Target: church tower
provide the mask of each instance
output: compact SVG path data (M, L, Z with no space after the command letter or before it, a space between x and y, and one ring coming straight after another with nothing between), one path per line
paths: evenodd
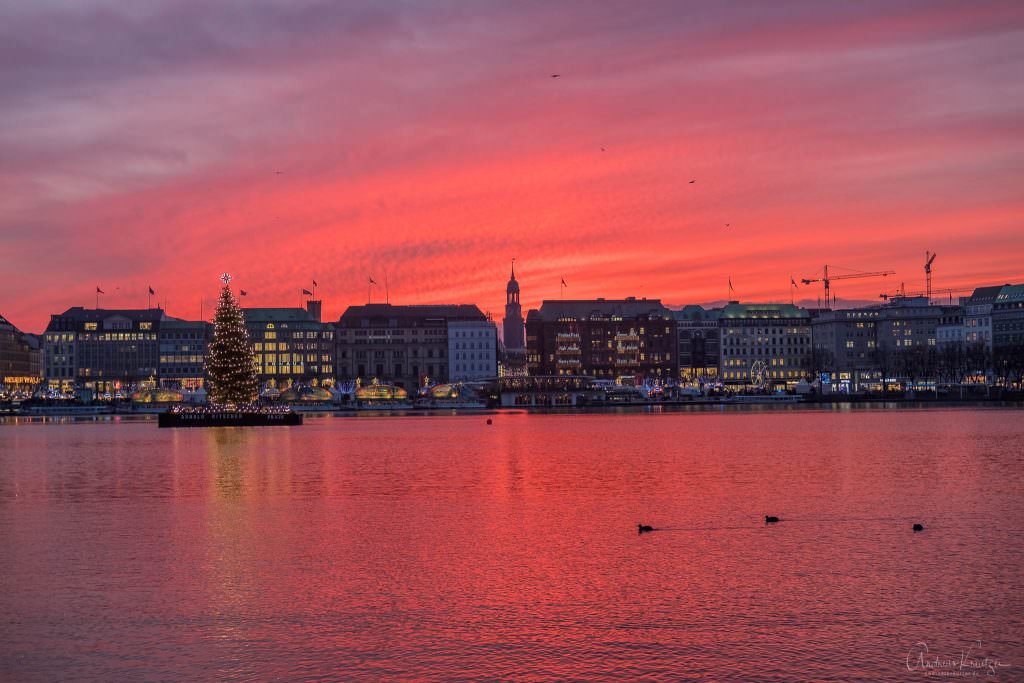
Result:
M503 337L505 349L525 349L525 339L524 322L520 302L520 293L519 284L515 278L513 258L511 276L506 289L506 297L505 314L503 322Z

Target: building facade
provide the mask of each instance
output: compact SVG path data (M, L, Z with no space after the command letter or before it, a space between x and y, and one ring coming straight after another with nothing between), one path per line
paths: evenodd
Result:
M994 299L990 313L991 323L993 352L1012 347L1021 347L1024 343L1024 285L1004 285Z
M966 337L963 316L964 308L962 305L956 308L950 308L942 315L936 328L936 341L938 349L942 351L952 347L964 347Z
M80 386L99 392L112 392L140 382L156 379L159 371L159 345L158 336L161 323L168 319L161 308L134 310L96 309L73 307L63 313L52 315L43 337L43 370L45 381L51 389L67 391Z
M257 366L257 373L262 385L284 390L296 384L315 386L333 385L335 376L335 333L333 325L324 323L320 321L321 301L309 301L306 308L244 308L243 312Z
M496 325L491 321L482 321L448 320L448 342L449 380L453 382L492 379L498 377L498 345Z
M964 327L965 343L968 347L981 344L990 356L992 352L992 324L991 311L996 298L1002 289L1002 286L978 287L964 303L963 323Z
M205 384L205 366L209 343L212 338L213 325L203 321L169 319L161 321L158 332L159 350L158 378L160 387L179 389L197 389Z
M810 312L790 304L743 304L734 301L725 306L720 317L720 358L721 376L724 383L732 385L753 385L765 388L792 388L802 379L808 378L814 370L813 365Z
M42 369L41 352L37 338L22 332L0 314L0 389L31 389L42 380Z
M339 380L358 380L365 385L374 379L399 386L409 391L428 383L442 383L451 381L449 347L449 324L454 323L490 323L484 313L476 305L422 305L404 306L385 304L369 304L349 307L335 324L336 332L335 368Z
M526 320L528 370L531 376L589 376L599 379L621 380L629 378L666 382L676 376L676 355L678 348L677 325L672 313L657 300L629 298L619 300L545 300L539 309L530 311Z
M821 311L811 319L813 343L817 372L827 374L827 381L835 390L846 392L876 391L881 389L881 374L876 365L877 326L879 314L878 307L861 309L845 309Z
M702 384L717 382L720 374L720 330L719 323L722 309L706 310L698 305L689 305L674 313L676 319L678 339L678 377L681 382Z

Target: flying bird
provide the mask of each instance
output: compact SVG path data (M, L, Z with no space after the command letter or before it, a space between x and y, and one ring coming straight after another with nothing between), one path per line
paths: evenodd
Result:
M726 228L730 227L731 224L730 223L726 223L725 226Z
M606 151L605 147L601 146L603 147L600 148L602 152L605 152Z
M552 73L551 78L560 78L561 75L559 74L553 74Z
M695 179L693 179L689 181L689 184L695 184Z

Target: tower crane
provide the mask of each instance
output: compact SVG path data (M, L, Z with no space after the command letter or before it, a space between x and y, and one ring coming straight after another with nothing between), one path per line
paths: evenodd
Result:
M908 298L928 296L930 301L930 294L948 294L951 302L952 294L961 293L966 293L973 292L974 288L948 288L925 291L917 291L907 292L902 287L899 291L879 294L879 298L886 300L902 298Z
M834 275L830 275L829 270L829 265L824 265L821 277L813 278L802 278L801 281L805 284L810 284L822 281L824 288L826 306L830 305L830 300L831 292L830 285L832 280L851 279L873 277L884 277L890 275L894 275L895 271L890 270L871 272L857 272Z
M930 301L932 292L932 264L935 259L937 254L926 251L926 261L924 265L924 269L926 278L926 295Z

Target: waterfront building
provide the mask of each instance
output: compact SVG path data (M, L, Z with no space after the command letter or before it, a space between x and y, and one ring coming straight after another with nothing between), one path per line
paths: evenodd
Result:
M821 311L811 319L814 364L818 365L819 382L825 374L825 381L836 391L846 392L881 391L881 374L876 364L877 326L879 315L879 307L831 310Z
M937 329L941 320L949 315L955 315L959 307L932 305L926 297L899 297L891 300L878 308L877 339L879 346L892 348L897 350L918 347L938 347Z
M43 337L43 371L45 380L50 388L58 390L71 390L76 387L84 387L99 392L112 392L140 382L156 379L159 369L159 347L158 334L162 322L168 319L162 309L88 309L73 306L63 313L52 315Z
M600 379L664 382L676 377L677 325L671 311L662 305L660 300L629 298L618 300L545 300L539 309L529 311L526 322L528 371L531 376L588 376Z
M674 313L677 327L678 343L678 377L682 382L702 384L719 380L720 346L720 329L719 325L722 309L707 310L697 305L689 305Z
M743 304L733 301L723 308L720 319L720 358L721 376L724 383L734 385L754 385L766 388L794 388L799 381L811 375L817 369L812 367L811 318L808 310L789 304L766 303L762 304Z
M992 307L1003 286L977 287L964 303L964 312L963 319L965 339L965 344L969 347L982 344L990 357L992 350L992 320L991 315Z
M204 321L188 321L169 318L162 321L158 329L159 355L158 377L160 386L165 388L188 389L197 389L205 384L205 365L208 346L212 336L213 325Z
M497 338L497 326L490 320L448 320L448 338L449 382L492 379L498 376L497 361L498 357Z
M412 390L425 383L445 383L450 381L449 324L469 322L493 324L477 306L468 304L399 306L384 303L348 307L336 324L336 372L339 380L359 380L363 385L375 380Z
M990 313L991 319L992 340L993 352L997 352L1002 349L1024 346L1024 285L1004 285L994 299Z
M30 390L42 380L42 369L41 352L38 338L22 332L0 314L0 389L15 390Z
M936 329L936 343L937 347L941 352L950 348L963 348L965 344L964 308L961 304L958 308L947 307L940 319Z
M334 383L335 334L333 325L321 322L321 302L310 300L305 309L296 307L274 308L243 308L243 314L257 364L257 374L261 384L283 390L297 383L315 386L330 385Z
M960 305L931 305L926 297L903 297L892 300L879 308L876 362L887 386L891 384L904 388L914 388L925 382L935 381L939 373L938 330L943 320L949 321L964 313Z

